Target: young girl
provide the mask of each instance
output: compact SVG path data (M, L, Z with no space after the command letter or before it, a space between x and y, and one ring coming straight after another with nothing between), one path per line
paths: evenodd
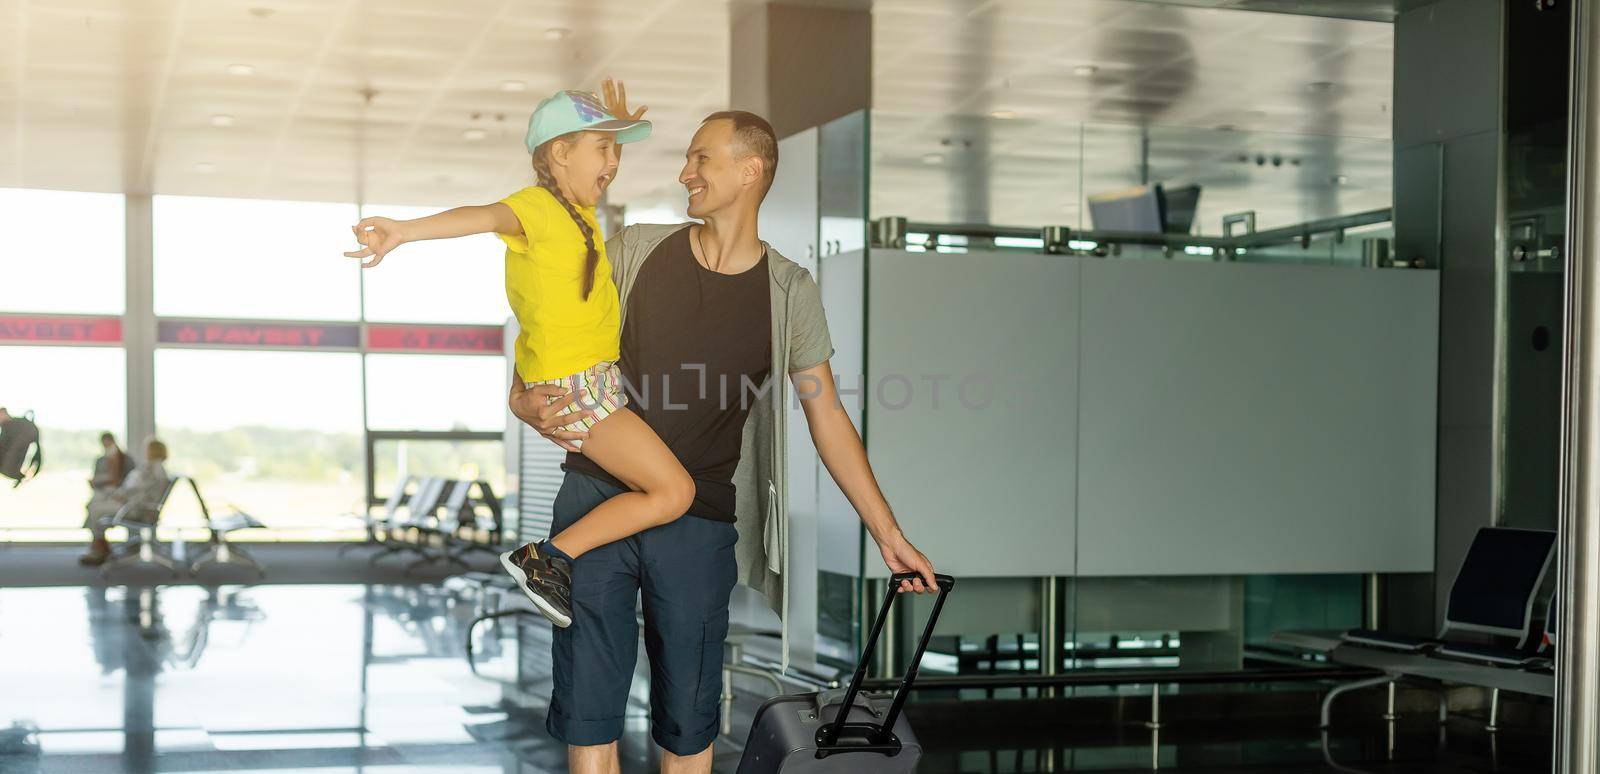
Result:
M494 232L506 243L505 272L508 301L522 329L515 344L516 375L527 383L559 384L577 396L564 410L588 432L581 451L633 490L611 499L557 535L501 554L501 563L539 609L559 627L571 625L571 567L574 559L597 547L674 520L689 510L695 485L670 450L639 417L627 409L619 367L619 299L593 210L618 170L621 144L646 139L652 124L638 119L646 109L628 115L624 91L606 82L607 107L592 92L562 91L541 102L531 117L525 141L538 183L491 205L461 207L416 220L362 219L353 229L363 249L345 255L364 259L363 268L375 267L388 252L404 242Z

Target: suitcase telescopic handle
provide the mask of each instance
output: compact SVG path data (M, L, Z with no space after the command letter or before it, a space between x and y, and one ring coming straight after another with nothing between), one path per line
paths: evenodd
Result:
M827 727L819 741L830 745L836 744L845 727L848 716L861 684L865 678L868 664L902 582L914 580L921 577L917 572L894 573L889 580L885 596L875 617L856 670L848 687L834 723ZM946 596L955 586L955 578L949 575L935 574L938 590L938 595L908 667L896 691L889 709L878 726L875 742L881 741L892 730L916 677L921 660L929 643Z

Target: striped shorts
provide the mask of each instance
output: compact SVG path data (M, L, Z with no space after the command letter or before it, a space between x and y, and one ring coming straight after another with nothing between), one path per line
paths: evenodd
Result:
M575 431L588 431L610 414L628 405L620 369L615 361L602 361L579 373L560 378L526 382L527 387L543 384L561 386L568 392L576 393L576 399L562 409L561 414L590 411L593 415L580 420L579 424L564 429ZM571 440L572 445L582 448L582 440ZM550 399L555 402L560 397Z

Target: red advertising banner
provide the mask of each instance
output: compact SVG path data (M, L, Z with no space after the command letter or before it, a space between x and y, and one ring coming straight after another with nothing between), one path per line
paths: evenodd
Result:
M368 326L367 345L369 351L394 351L502 354L504 330L495 326L426 326L395 324L372 324Z
M85 344L115 344L122 342L122 322L120 317L21 316L13 315L0 315L0 341L48 344L76 343Z
M159 320L157 335L159 343L184 346L234 346L258 348L279 348L302 349L333 348L353 349L359 346L359 327L355 324L289 323L261 323L190 320Z
M162 345L303 349L357 349L360 345L360 325L352 323L244 322L234 321L163 319L157 321L157 340ZM497 326L377 324L368 325L367 345L369 351L424 352L500 355L504 350L504 329ZM120 344L123 338L121 317L86 317L59 315L0 315L0 342L50 344Z

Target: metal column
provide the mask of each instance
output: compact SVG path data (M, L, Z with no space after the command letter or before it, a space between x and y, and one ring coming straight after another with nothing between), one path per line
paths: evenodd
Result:
M1556 670L1554 770L1563 774L1597 774L1597 680L1600 676L1600 597L1600 483L1600 369L1600 73L1595 64L1600 52L1600 0L1581 0L1573 6L1572 87L1568 206L1569 263L1566 280L1561 497L1558 564L1561 617L1559 621Z
M1038 651L1041 675L1052 676L1058 673L1061 660L1061 647L1062 641L1059 611L1059 599L1060 579L1053 576L1042 578L1040 603L1041 614ZM1055 686L1041 688L1040 696L1054 698L1058 693Z
M142 193L125 194L125 309L123 317L123 342L126 360L126 434L123 439L124 447L143 464L144 441L155 434L154 397L154 353L156 342L156 321L153 306L153 203L151 195Z

